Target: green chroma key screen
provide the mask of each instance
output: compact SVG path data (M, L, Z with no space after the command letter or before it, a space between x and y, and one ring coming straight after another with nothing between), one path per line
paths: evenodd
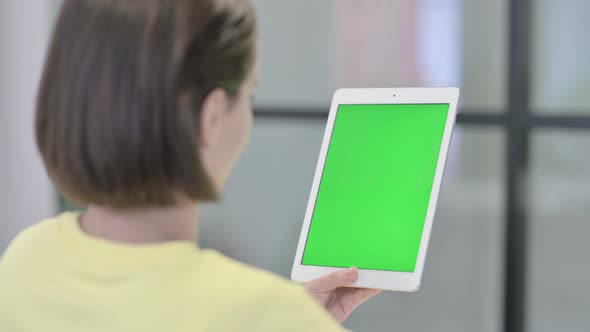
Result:
M376 105L340 105L337 112L303 255L302 265L341 267L356 266L361 269L413 272L415 267L446 121L449 108L448 104L382 104Z

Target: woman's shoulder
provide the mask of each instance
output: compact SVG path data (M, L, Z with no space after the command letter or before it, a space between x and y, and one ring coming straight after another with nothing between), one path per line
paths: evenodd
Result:
M22 230L10 243L0 258L5 263L15 257L18 257L25 254L35 248L53 240L58 236L58 217L45 219Z
M224 303L231 303L233 314L251 317L260 317L261 330L272 329L286 330L331 331L341 331L341 327L329 315L300 285L268 271L256 268L237 261L212 250L203 250L202 254L203 272L209 275L208 288L217 294L216 299Z
M217 251L209 249L202 249L199 255L197 272L201 275L199 279L206 279L210 288L222 288L226 290L231 290L233 294L240 293L241 296L251 298L259 296L268 296L268 290L294 293L294 296L305 295L303 287L280 276L269 271L254 267L228 257Z

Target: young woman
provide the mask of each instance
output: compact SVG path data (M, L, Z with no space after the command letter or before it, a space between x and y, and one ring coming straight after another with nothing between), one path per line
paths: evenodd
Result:
M36 123L37 142L49 176L67 197L89 207L84 213L65 213L42 222L24 231L14 240L0 261L0 331L306 331L334 331L342 329L339 324L359 305L374 295L377 291L341 287L354 282L357 272L355 268L335 273L301 286L229 259L214 251L200 249L196 246L197 202L217 199L248 137L252 121L250 97L257 80L257 36L254 12L249 0L65 0L50 48L39 93Z

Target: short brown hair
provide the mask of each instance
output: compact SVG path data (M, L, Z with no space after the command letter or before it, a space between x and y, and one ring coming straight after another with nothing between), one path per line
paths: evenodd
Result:
M36 120L37 143L49 175L68 198L82 204L94 204L118 207L160 206L173 205L181 197L193 200L212 200L217 194L202 166L198 151L199 109L204 98L213 88L221 87L232 96L236 95L255 61L256 25L253 8L249 0L65 0L48 54L38 96Z

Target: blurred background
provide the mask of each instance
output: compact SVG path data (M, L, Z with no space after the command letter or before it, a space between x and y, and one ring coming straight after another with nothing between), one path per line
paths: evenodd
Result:
M259 17L261 76L255 104L255 121L251 141L227 186L221 204L201 207L200 245L219 250L232 257L287 277L291 268L333 91L339 87L461 86L462 102L434 225L422 288L417 294L383 293L362 307L344 323L348 328L359 331L590 331L590 241L590 113L589 0L346 0L302 1L253 0ZM70 206L47 180L33 141L34 99L46 48L60 0L0 0L0 254L21 229Z

